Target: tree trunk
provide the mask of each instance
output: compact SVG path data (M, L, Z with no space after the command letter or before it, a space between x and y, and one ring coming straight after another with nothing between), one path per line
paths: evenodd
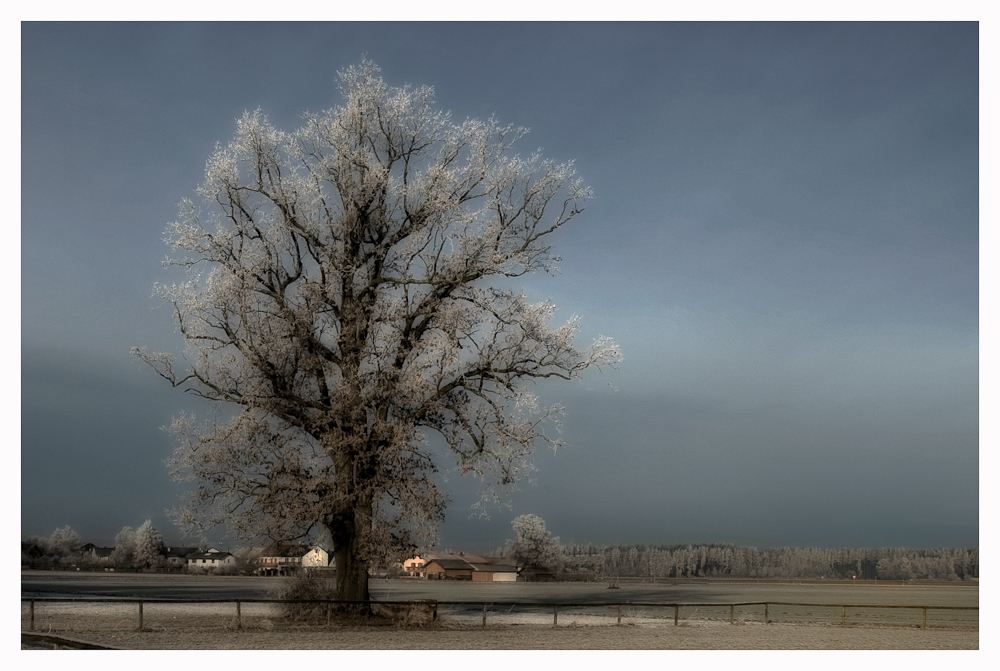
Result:
M364 496L361 501L351 509L335 516L330 530L334 545L334 554L336 565L337 600L367 602L346 607L352 612L370 615L368 577L367 548L364 547L365 539L369 534L372 522L371 515L372 504Z
M365 562L359 559L355 550L356 539L347 540L342 538L341 543L334 537L335 549L337 599L349 601L369 601L370 597L368 586L368 568Z

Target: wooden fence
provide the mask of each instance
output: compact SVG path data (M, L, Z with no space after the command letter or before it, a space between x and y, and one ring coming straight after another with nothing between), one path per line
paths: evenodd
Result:
M735 609L757 609L762 623L767 624L779 621L802 621L802 616L781 617L789 612L776 612L775 607L839 610L841 625L858 624L858 617L848 618L848 611L876 609L904 609L921 612L920 628L928 628L928 611L976 611L974 619L959 624L974 624L978 630L978 606L846 604L823 604L767 601L763 602L705 603L613 602L595 603L560 603L492 601L363 601L275 599L194 599L72 598L22 597L22 603L28 602L28 631L35 631L36 604L59 603L136 604L137 631L144 630L144 606L160 604L233 604L235 608L235 626L243 629L243 604L327 604L328 622L330 607L337 605L361 605L391 607L397 609L420 608L429 612L431 618L436 617L438 606L450 606L463 608L467 611L482 607L482 627L486 628L491 606L495 609L508 609L508 615L516 608L551 610L553 627L558 626L560 612L603 609L616 615L616 625L622 625L623 609L627 609L626 617L633 618L637 609L652 609L672 615L674 626L680 625L682 608L700 610L713 609L728 610L729 624L736 624ZM810 612L811 621L836 623L836 617L817 618Z

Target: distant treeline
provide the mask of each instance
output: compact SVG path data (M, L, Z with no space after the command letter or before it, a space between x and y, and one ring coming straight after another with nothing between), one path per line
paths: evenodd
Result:
M917 579L950 580L979 579L979 548L914 550L900 549L862 549L780 548L760 550L753 547L717 544L699 545L591 545L563 544L562 549L562 568L564 572L591 571L607 576L681 578L709 577L748 578L834 578L870 580L908 580Z

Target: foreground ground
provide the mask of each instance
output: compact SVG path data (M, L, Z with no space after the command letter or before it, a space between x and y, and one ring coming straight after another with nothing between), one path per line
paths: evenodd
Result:
M665 650L678 649L701 650L793 650L881 650L979 649L979 632L867 627L843 627L827 625L757 624L735 625L705 622L676 627L655 626L553 627L541 625L520 625L487 628L440 626L416 629L389 627L348 627L327 629L318 627L273 625L270 630L259 628L241 631L215 631L195 626L180 626L143 632L128 631L89 630L85 627L72 627L65 635L116 648L145 649L384 650L426 649L441 650Z
M430 626L406 628L396 625L358 627L297 624L286 621L274 604L242 602L242 629L238 626L235 603L170 604L145 601L142 632L138 631L138 603L36 603L34 630L117 648L160 649L519 650L558 650L743 649L778 650L979 649L978 611L931 610L927 629L919 627L920 609L772 605L766 626L760 606L735 607L733 625L727 603L765 600L814 604L924 605L933 607L978 606L978 586L908 586L707 584L703 585L635 585L612 591L601 585L533 584L484 585L395 581L372 583L373 597L383 601L433 598L441 602L462 600L467 605L439 605L439 620ZM160 598L259 598L268 591L260 580L143 576L94 577L48 575L22 575L22 597L85 596ZM558 626L554 628L552 606L510 607L496 602L577 603L559 607ZM674 625L672 608L650 607L642 602L697 604L681 608L679 626ZM622 626L617 626L617 607L584 606L600 602L622 602ZM22 631L31 628L29 603L21 602ZM468 602L491 601L487 628L482 628L482 607Z
M137 631L135 605L47 604L36 613L36 631L77 639L115 648L140 649L400 650L405 649L463 650L567 650L734 649L780 650L979 649L979 632L975 629L925 629L901 626L764 623L753 621L686 620L675 627L670 619L628 616L620 627L611 620L581 615L561 619L558 627L553 627L548 614L521 614L515 617L492 614L491 624L483 630L479 614L443 615L438 622L430 626L405 628L391 623L378 626L334 626L289 623L265 605L244 605L242 629L237 627L235 614L219 605L147 604L143 631Z

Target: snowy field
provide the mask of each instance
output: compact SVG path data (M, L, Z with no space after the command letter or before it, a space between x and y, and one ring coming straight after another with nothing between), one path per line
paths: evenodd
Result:
M440 603L437 622L430 626L411 628L394 625L355 627L298 624L284 621L273 604L241 603L242 629L238 625L235 603L179 604L144 602L143 631L139 633L137 603L35 603L35 630L117 647L145 649L907 649L979 649L978 611L929 610L927 629L922 628L922 611L917 608L873 608L878 605L935 606L978 606L978 585L955 585L759 584L713 583L689 585L625 585L614 591L601 584L483 584L397 580L371 582L373 597L384 602L420 599L474 602L460 605ZM117 576L97 590L88 576L88 592L103 591L105 596L129 596L128 587L149 587L153 576ZM261 599L269 583L256 579L235 579L225 583L233 593ZM71 579L52 580L49 590L35 577L23 596L57 595L56 589L70 591ZM760 605L728 607L728 603L766 601L817 604L851 604L852 608L769 605L767 626ZM29 630L29 605L21 602L22 630ZM681 603L676 627L673 607L651 606L645 603ZM175 584L161 578L156 584L191 586L181 575ZM599 606L600 601L620 603L621 626L617 626L620 606ZM483 602L487 602L487 628L483 628ZM545 602L534 606L519 605L527 602Z
M147 608L143 632L136 631L136 606L106 604L98 613L91 604L50 604L35 625L39 631L122 649L367 650L588 650L890 650L979 649L979 631L974 629L922 629L896 626L807 624L765 624L749 621L735 623L707 620L684 620L677 626L657 618L630 617L619 627L609 618L569 614L560 618L558 627L553 627L549 614L495 615L484 630L481 626L481 614L444 615L433 626L406 628L392 625L360 627L293 624L282 621L268 606L248 604L243 608L243 629L237 629L234 609L213 605L200 606L165 604Z

